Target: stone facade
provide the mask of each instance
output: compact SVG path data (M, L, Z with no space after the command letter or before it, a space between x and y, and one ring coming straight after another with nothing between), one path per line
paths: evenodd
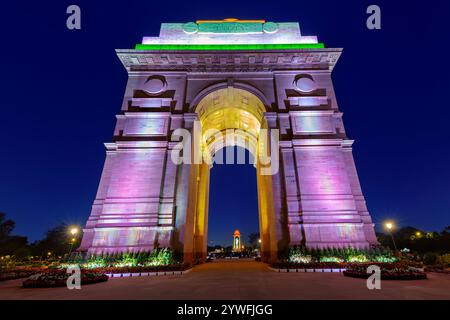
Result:
M207 199L203 213L199 213L200 200L208 197L208 187L202 191L199 181L209 185L209 170L197 165L187 164L176 165L171 161L170 153L177 143L171 141L171 133L178 128L192 129L193 121L197 119L196 107L209 94L225 88L233 88L246 91L259 99L265 110L262 121L268 129L279 129L280 133L280 170L276 175L258 177L260 217L260 226L267 229L267 235L263 230L261 248L267 260L274 260L278 251L295 244L321 248L350 246L362 248L377 243L372 222L361 189L352 154L352 141L347 138L333 87L331 72L341 53L341 49L320 48L235 50L229 49L171 50L117 50L117 54L128 73L128 80L112 143L106 143L106 158L96 198L86 225L80 250L94 253L133 250L150 250L156 246L171 247L184 252L186 262L205 255L207 232ZM302 38L299 27L291 37L299 43ZM307 43L316 41L316 37L303 37ZM235 34L244 43L246 34ZM198 228L199 219L206 227ZM157 41L145 38L146 44ZM198 180L201 175L207 180Z

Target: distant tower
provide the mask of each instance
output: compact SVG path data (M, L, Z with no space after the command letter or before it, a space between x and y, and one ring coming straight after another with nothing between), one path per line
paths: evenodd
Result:
M233 246L232 251L235 252L240 252L242 247L241 243L241 239L239 230L236 229L234 232L233 237Z

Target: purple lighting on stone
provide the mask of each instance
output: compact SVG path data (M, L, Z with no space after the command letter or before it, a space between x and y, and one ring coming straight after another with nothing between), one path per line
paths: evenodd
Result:
M279 145L265 149L257 147L260 154L267 151L279 156L279 170L271 175L257 175L262 259L266 261L276 261L279 252L292 245L305 245L310 248L347 247L365 248L377 242L372 221L362 193L352 153L352 141L347 136L334 92L331 73L341 53L341 49L318 49L253 51L232 50L226 51L198 51L116 50L128 74L127 86L114 133L114 142L106 143L106 158L97 193L79 250L92 253L152 250L155 246L172 248L184 254L184 261L203 260L206 256L208 228L209 164L173 163L171 156L178 143L170 139L176 129L192 132L198 123L201 129L246 130L253 133L253 140L261 142L262 130L279 133ZM216 44L239 43L317 43L317 37L302 37L298 23L271 23L268 32L253 33L226 34L226 24L215 34L197 32L194 25L175 24L163 24L160 37L144 38L146 44L201 44L209 41ZM209 151L213 144L202 133L191 141Z

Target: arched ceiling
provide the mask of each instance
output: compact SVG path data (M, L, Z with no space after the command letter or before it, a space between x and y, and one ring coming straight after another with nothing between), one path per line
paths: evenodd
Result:
M211 156L219 149L226 146L237 145L247 148L253 154L257 148L257 142L265 109L264 105L257 96L247 91L238 88L228 87L227 88L219 89L208 94L200 101L196 108L202 127L202 142ZM225 132L229 136L224 138Z
M257 96L247 91L232 87L217 90L210 93L203 98L199 103L196 109L202 124L202 131L208 135L204 136L206 141L210 135L206 132L210 129L214 129L219 131L223 131L229 129L239 129L245 131L254 136L257 137L261 127L261 123L265 109L263 104Z

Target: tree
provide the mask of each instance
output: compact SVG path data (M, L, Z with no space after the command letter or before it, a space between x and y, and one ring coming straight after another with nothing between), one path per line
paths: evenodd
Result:
M68 253L71 247L71 238L68 232L69 226L63 223L47 231L44 238L32 244L32 250L33 254L38 256L47 257L49 252L51 253L51 256L61 256ZM73 244L73 248L76 248L78 243Z
M11 233L15 227L15 222L12 220L11 219L5 220L6 214L2 212L0 212L0 242L7 240Z
M18 258L24 258L29 255L30 251L29 250L27 237L10 235L15 227L15 223L12 219L5 220L6 214L1 212L0 213L0 255L12 255Z
M15 257L20 259L25 258L31 254L28 244L28 240L27 237L19 236L10 236L5 240L1 241L0 246L0 255L14 255Z
M428 232L411 227L404 227L392 232L395 239L398 249L408 248L414 252L421 254L429 252L442 253L448 252L450 249L450 233L447 232L448 228L445 228L441 233L435 232ZM381 233L377 235L378 240L382 246L393 248L392 240L389 234Z
M248 238L250 246L254 249L258 247L260 236L260 234L255 232L250 234L249 234Z

